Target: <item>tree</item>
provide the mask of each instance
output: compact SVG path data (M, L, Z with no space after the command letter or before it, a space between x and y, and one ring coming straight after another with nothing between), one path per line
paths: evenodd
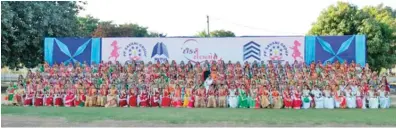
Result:
M215 30L211 32L210 31L210 36L209 36L205 30L201 30L203 31L200 31L195 35L199 37L235 37L235 34L233 32L224 30Z
M216 30L211 32L210 33L211 37L235 37L235 34L233 32L224 30Z
M97 28L94 32L93 36L98 37L162 37L166 36L165 34L154 32L149 32L147 27L144 27L137 24L130 24L132 23L118 25L114 24L110 21L106 21L104 22L100 22Z
M78 31L78 25L77 14L83 8L74 1L1 1L1 30L2 34L1 43L1 59L2 67L7 66L11 69L18 69L23 67L32 68L43 62L43 41L45 37L59 37L76 36Z
M78 17L78 21L79 29L80 31L79 36L84 37L89 37L93 35L93 33L97 27L99 23L99 19L95 18L90 15L88 15L84 17Z
M378 71L382 68L389 68L396 64L395 44L396 40L395 27L391 27L396 23L396 19L393 15L393 13L389 7L385 8L381 6L375 7L368 7L361 9L354 5L348 3L342 2L338 2L337 5L333 5L322 11L316 22L313 25L309 33L311 35L345 35L362 34L366 35L367 41L367 49L368 55L367 59L370 67L377 71Z

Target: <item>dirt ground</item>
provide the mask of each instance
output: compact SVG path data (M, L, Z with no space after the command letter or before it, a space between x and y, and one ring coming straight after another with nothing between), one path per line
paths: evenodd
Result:
M6 115L2 115L2 120L1 127L240 127L240 126L244 127L248 127L271 126L269 127L278 126L276 127L285 126L311 127L313 126L320 127L341 127L339 126L346 127L367 127L371 125L347 124L336 124L332 123L328 124L296 124L292 125L270 124L236 124L232 122L225 122L203 123L192 123L178 124L174 124L163 122L150 122L128 121L123 121L107 120L88 122L69 122L62 118L50 118L36 117L22 116Z

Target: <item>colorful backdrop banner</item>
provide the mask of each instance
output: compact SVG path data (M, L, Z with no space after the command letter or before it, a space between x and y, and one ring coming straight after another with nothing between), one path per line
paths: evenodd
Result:
M305 41L305 62L308 64L312 62L312 61L333 62L337 60L341 62L347 61L349 63L353 61L363 66L365 65L366 61L366 40L364 35L349 35L345 36L306 36Z
M59 64L62 62L66 64L67 64L71 62L73 63L78 62L83 63L84 61L88 63L88 64L100 62L101 58L100 53L101 55L101 39L99 38L45 38L44 45L45 49L44 54L45 61L49 63L51 65L55 63Z
M286 37L243 37L221 38L102 38L102 61L118 61L122 63L134 60L147 62L152 61L152 62L170 60L168 61L174 60L178 62L182 61L187 62L187 61L202 62L206 60L211 61L216 61L220 60L236 62L241 62L265 61L272 60L276 62L296 61L304 61L304 36L290 36Z

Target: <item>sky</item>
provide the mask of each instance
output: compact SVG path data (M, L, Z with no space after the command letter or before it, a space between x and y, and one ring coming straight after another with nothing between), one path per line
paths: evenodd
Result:
M104 21L112 21L117 24L130 23L135 23L143 26L148 27L149 31L164 33L168 36L194 36L198 31L207 30L207 14L209 17L209 30L217 30L222 29L232 31L238 36L260 36L283 35L305 35L311 27L311 24L316 21L321 12L329 6L337 3L337 1L342 1L354 4L361 8L365 6L374 6L382 3L396 9L396 0L91 0L85 6L85 10L79 13L80 16L91 15Z

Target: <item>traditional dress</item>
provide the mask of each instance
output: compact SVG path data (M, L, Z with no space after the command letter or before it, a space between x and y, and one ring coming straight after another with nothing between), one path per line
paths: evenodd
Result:
M238 101L239 103L238 107L241 108L248 108L249 105L248 105L246 93L244 89L239 89L239 97Z
M212 87L210 90L209 88L208 95L208 100L207 107L210 108L216 108L217 104L216 106L215 91Z
M236 108L238 105L238 98L236 94L237 92L236 91L238 90L234 89L230 89L229 92L228 103L231 109L232 108Z
M34 91L30 90L29 91L26 95L25 99L24 100L24 106L31 106L33 102L34 95Z
M16 105L21 106L23 105L24 99L23 101L23 96L25 93L25 89L21 88L17 90L16 89L15 96L15 100L14 100L16 104Z
M69 91L65 98L65 102L63 103L65 103L65 107L74 107L75 106L74 102L75 104L74 100L75 102L75 95L70 91ZM60 97L59 93L58 96L59 97Z
M172 105L177 108L182 107L181 92L181 88L180 87L176 87L175 90L175 91L172 101Z
M356 108L356 99L355 95L351 89L347 89L345 90L346 96L345 94L346 98L346 103L348 108Z
M137 89L136 88L132 88L128 91L130 91L129 94L128 99L129 101L128 102L130 107L137 107L137 97L138 99L137 94Z
M102 89L100 89L99 95L97 97L96 105L100 107L104 107L106 104L107 92L108 92L103 86Z
M219 106L220 108L224 108L227 107L227 90L225 88L221 87L219 90L219 97L218 98L219 102Z
M199 108L200 107L206 107L205 104L205 99L204 99L206 95L206 93L205 88L199 88L197 91L197 95L194 97L196 97L195 100L195 107Z
M331 97L331 93L330 90L325 90L324 93L324 97L325 95L324 100L324 107L328 109L334 109L334 100L332 96Z
M322 93L323 92L318 89L316 89L312 91L313 96L314 94L315 108L318 109L324 108L324 98Z
M42 91L38 91L35 97L34 106L37 106L35 107L39 106L43 106L44 100L43 102L44 94L43 95Z
M126 90L124 89L122 89L118 98L118 101L119 107L128 107L127 98Z
M260 97L261 101L260 104L261 102L261 107L264 108L269 107L270 104L269 97L270 96L268 91L267 90L263 90L259 93L261 94L261 99Z
M284 90L286 91L283 91L283 100L285 108L291 108L292 106L292 96L291 98L290 94L288 90Z
M364 97L361 93L361 91L357 91L356 94L356 108L363 108L363 103Z
M97 102L96 97L96 89L92 87L92 89L91 87L88 91L88 94L86 98L85 106L88 107L94 107L92 106L96 105L96 100Z
M282 100L280 96L278 91L277 90L273 90L275 91L272 91L273 107L273 108L280 109L282 106Z
M155 92L155 94L154 95L150 97L150 103L151 107L159 107L160 105L160 97L159 92Z
M83 90L80 90L78 94L77 96L76 94L76 100L74 101L75 103L74 104L79 107L84 107L85 106L86 98L86 97Z
M106 99L107 99L105 107L117 107L117 96L118 98L117 94L117 90L114 86L109 90L109 94L108 94Z
M303 109L307 109L310 108L311 103L312 99L309 94L310 91L306 89L303 90L303 95L301 97L302 101L303 99L302 107Z
M149 107L149 97L147 92L143 91L139 97L139 106L142 107Z
M384 108L382 109L387 108L389 107L388 103L389 105L389 98L387 94L385 93L388 93L384 90L380 90L379 93L379 104L380 108Z
M300 92L296 90L293 95L293 99L292 103L293 101L292 105L293 103L293 108L296 109L300 109L302 104L301 96Z
M163 94L161 102L161 107L169 107L171 105L171 101L169 91L169 89L164 89L163 92Z
M371 89L368 93L369 97L369 108L373 109L377 109L379 106L379 101L377 96L376 96L374 91L372 90Z
M46 106L53 106L54 104L53 105L54 101L54 94L50 92L49 94L46 94L45 98L46 96Z

